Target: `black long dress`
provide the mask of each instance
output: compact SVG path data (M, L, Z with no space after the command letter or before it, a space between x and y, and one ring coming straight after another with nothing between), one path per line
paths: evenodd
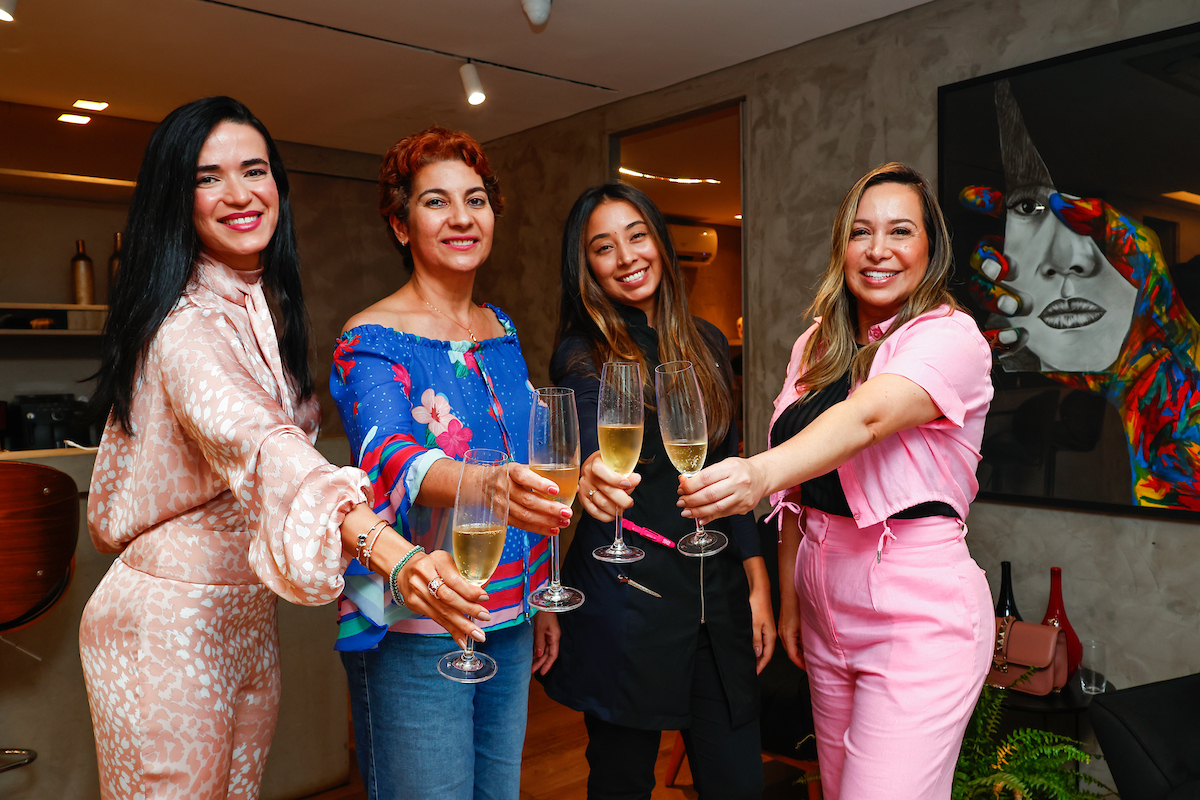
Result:
M707 526L730 534L730 545L715 557L691 558L626 530L625 541L647 552L643 561L620 565L594 560L591 551L614 540L614 522L601 522L582 511L575 537L563 560L563 584L577 587L587 595L581 608L558 616L562 631L558 661L543 679L548 696L572 709L592 713L606 722L639 729L670 730L689 728L693 666L701 624L700 564L704 564L704 614L721 682L730 706L731 726L738 727L757 718L759 711L749 592L742 560L760 555L758 535L751 514L719 520ZM625 518L675 541L694 530L694 522L681 516L676 504L679 474L666 456L656 416L648 410L638 472L642 477ZM568 369L574 355L589 351L586 337L567 335L550 362L553 383L575 390L581 433L581 456L584 460L599 448L595 426L600 379L594 370ZM650 371L659 364L658 335L640 310L618 305L634 342L642 351ZM729 370L728 341L713 324L695 319L721 370ZM727 438L708 452L707 464L738 454L736 428L731 424ZM658 599L617 581L620 572L663 595Z

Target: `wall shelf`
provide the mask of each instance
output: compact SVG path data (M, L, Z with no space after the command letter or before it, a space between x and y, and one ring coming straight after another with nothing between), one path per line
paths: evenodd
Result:
M17 328L0 327L0 336L65 336L97 336L101 334L108 311L108 305L55 304L47 303L20 303L0 302L0 320L9 317L15 317L18 323L38 318L50 318L54 327L36 329L23 327Z

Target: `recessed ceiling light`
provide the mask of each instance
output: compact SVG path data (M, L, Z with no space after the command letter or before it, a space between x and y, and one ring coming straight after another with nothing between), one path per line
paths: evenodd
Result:
M1165 193L1162 196L1196 205L1200 205L1200 194L1187 191L1179 191L1175 192Z
M17 4L17 0L0 0L0 21L11 22L15 20L15 9Z
M92 119L88 116L78 115L65 113L60 115L57 119L62 122L81 125L86 124Z
M73 107L96 112L103 112L109 105L109 103L96 101L84 100L81 99L74 102Z
M618 168L619 173L630 176L647 179L670 182L680 184L721 184L720 180L709 178L698 178L676 177L661 176L637 171L623 167Z

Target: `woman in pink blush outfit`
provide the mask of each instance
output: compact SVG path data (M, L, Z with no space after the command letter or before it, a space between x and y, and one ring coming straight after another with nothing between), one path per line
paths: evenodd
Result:
M952 265L948 232L930 184L909 166L890 162L862 176L844 199L833 228L829 263L812 306L813 324L796 342L771 423L770 449L747 459L728 459L681 483L683 514L705 520L749 510L768 493L780 518L781 640L792 661L808 670L823 791L827 800L874 800L879 797L942 800L950 797L953 769L966 725L987 672L995 632L989 590L964 541L968 508L978 489L975 477L985 417L992 395L989 349L972 318L959 310L947 287Z
M226 96L195 101L172 112L151 136L135 190L125 236L125 255L113 289L93 403L108 419L95 464L88 503L89 532L98 550L120 554L91 597L80 621L80 653L96 737L102 798L256 799L278 712L280 673L275 610L276 596L308 606L337 599L349 557L388 578L416 612L430 616L460 640L484 635L465 615L489 618L478 601L484 592L462 580L448 553L423 554L370 511L370 482L361 469L332 467L314 448L319 412L308 365L308 333L285 170L266 128L240 103Z

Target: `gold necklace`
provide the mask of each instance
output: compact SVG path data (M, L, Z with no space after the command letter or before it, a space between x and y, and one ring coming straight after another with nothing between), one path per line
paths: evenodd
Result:
M414 290L423 302L427 306L442 316L454 323L468 332L471 340L474 344L478 345L479 341L476 337L471 328L459 322L426 300L424 296L418 288L414 284Z

